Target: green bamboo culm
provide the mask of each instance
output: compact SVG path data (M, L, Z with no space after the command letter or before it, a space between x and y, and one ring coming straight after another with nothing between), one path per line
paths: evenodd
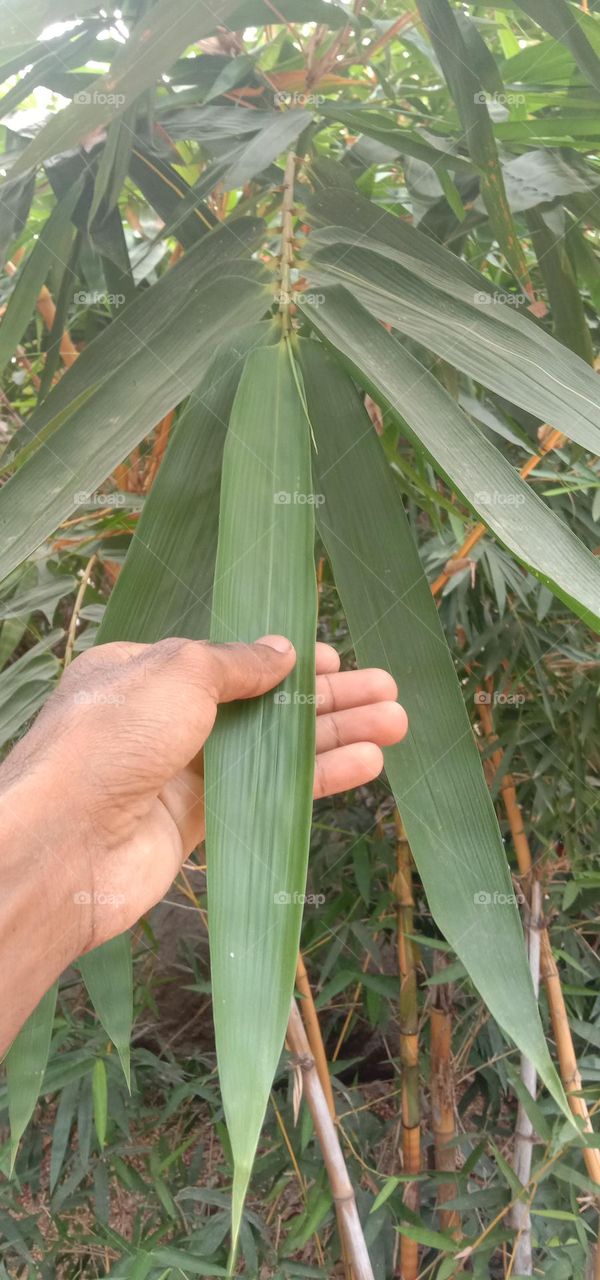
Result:
M293 642L297 656L295 668L278 689L258 698L222 707L205 751L205 785L208 906L214 1019L221 1090L234 1162L232 1209L232 1261L235 1255L244 1202L272 1082L282 1050L293 991L309 847L315 744L315 644L317 598L314 559L314 502L311 478L311 437L290 337L251 354L246 362L232 410L224 453L211 634L213 641L252 641L266 634L283 634Z

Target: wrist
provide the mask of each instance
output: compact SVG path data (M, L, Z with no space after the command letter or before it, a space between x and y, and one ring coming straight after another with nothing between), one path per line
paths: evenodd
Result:
M59 781L47 777L43 767L24 767L20 774L15 774L14 761L10 759L0 770L0 872L2 887L0 898L0 984L2 988L0 1036L0 1050L8 1047L20 1027L41 998L60 974L89 944L91 925L90 892L74 879L81 879L81 858L76 831L65 826L58 813L57 796L61 794Z

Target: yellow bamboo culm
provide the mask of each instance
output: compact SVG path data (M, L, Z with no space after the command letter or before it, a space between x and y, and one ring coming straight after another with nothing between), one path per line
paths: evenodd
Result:
M335 1104L327 1060L318 1017L303 957L299 952L297 963L296 974L296 987L301 998L300 1007L308 1040L330 1115L334 1121L336 1117Z
M396 873L392 884L397 906L397 948L400 983L399 1014L399 1052L402 1071L401 1090L401 1129L402 1165L404 1173L419 1175L421 1169L420 1128L419 1063L417 981L414 944L412 943L414 906L412 879L412 855L400 816L396 810ZM419 1246L417 1242L401 1234L400 1239L400 1277L404 1280L417 1280L419 1269ZM417 1212L419 1203L419 1183L406 1183L404 1201L413 1212Z
M543 926L540 932L541 956L541 977L545 986L556 1045L561 1078L572 1113L583 1121L584 1131L592 1133L593 1129L585 1099L580 1094L582 1086L562 988L547 928ZM532 857L512 776L506 773L500 789L513 841L525 893L533 871ZM585 1148L582 1152L588 1176L600 1186L600 1151L596 1148ZM491 744L499 743L493 727L491 703L482 703L479 707L481 723L486 737ZM503 752L498 745L491 758L496 770L502 764Z
M435 1166L438 1171L456 1175L456 1149L455 1092L452 1053L452 1008L450 984L441 983L434 988L433 1002L430 1015L430 1083L432 1126L434 1140ZM453 1234L457 1239L460 1235L460 1216L457 1210L444 1208L445 1203L452 1200L457 1196L457 1185L454 1176L438 1184L438 1205L440 1228ZM441 970L447 961L441 953L435 953L434 969Z

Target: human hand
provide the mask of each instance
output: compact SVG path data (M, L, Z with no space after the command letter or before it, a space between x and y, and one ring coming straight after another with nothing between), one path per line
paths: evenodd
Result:
M259 696L278 685L296 663L293 647L281 637L266 637L252 645L215 645L175 638L151 645L116 643L97 646L76 658L27 734L14 749L0 771L0 843L28 849L45 917L63 940L59 970L73 958L131 926L165 894L185 858L204 837L203 746L215 722L218 703ZM317 749L314 796L319 797L362 784L374 778L383 768L382 747L401 740L407 730L406 714L395 700L398 691L390 674L376 669L339 673L339 655L328 645L317 644Z

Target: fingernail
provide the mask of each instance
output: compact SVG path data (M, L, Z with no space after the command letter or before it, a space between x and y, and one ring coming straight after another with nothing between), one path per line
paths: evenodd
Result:
M291 643L286 637L279 635L266 635L256 640L255 643L265 645L281 653L288 653L293 647Z

